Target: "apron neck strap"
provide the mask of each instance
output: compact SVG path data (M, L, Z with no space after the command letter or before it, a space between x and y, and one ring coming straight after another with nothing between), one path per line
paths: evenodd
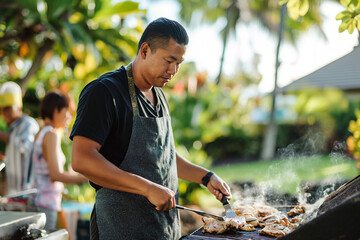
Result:
M133 109L133 113L135 116L139 116L139 110L137 106L137 102L135 90L135 86L132 71L132 61L130 64L126 66L126 70L128 81L129 92L131 100L131 104Z

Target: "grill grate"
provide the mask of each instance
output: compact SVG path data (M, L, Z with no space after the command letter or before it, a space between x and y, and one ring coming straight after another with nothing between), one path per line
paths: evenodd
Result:
M194 232L190 235L180 238L183 240L222 240L227 239L248 240L272 240L276 239L275 237L259 235L260 234L256 231L251 232L241 231L237 231L227 232L223 234L202 233L202 227ZM260 230L262 228L256 228L256 230Z
M279 238L259 235L258 232L247 232L241 231L231 232L227 232L221 235L206 233L202 233L202 227L190 235L181 238L185 240L219 240L228 239L251 240L280 239L283 240L318 240L341 239L360 239L360 231L358 219L360 215L360 195L359 191L360 187L360 175L350 181L328 196L328 197L320 208L320 210L317 217L296 229L287 235ZM283 212L284 212L284 209L278 209Z

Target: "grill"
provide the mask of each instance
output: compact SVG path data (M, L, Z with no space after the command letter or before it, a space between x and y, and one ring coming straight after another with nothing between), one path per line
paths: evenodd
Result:
M316 217L310 221L302 225L284 237L277 238L273 237L260 235L256 232L235 231L226 233L219 235L218 234L202 233L202 228L198 229L189 235L182 238L182 240L221 240L225 239L254 240L276 239L283 240L309 240L313 239L320 240L360 239L360 229L359 225L360 207L360 174L359 176L346 183L328 196L320 207ZM278 209L284 212L288 209ZM258 231L260 228L256 228Z
M220 240L229 239L246 240L250 240L248 239L255 240L265 240L270 239L272 240L276 238L269 236L267 236L260 235L256 232L249 232L241 231L227 232L223 234L218 234L202 233L202 228L200 228L190 235L184 237L180 239L183 240ZM256 230L260 230L260 228L256 228Z
M188 236L184 236L181 240L198 240L202 239L205 240L213 240L217 239L221 240L228 239L249 240L249 239L254 240L265 240L270 239L272 240L276 238L270 236L260 235L257 231L261 229L260 227L255 227L256 231L251 232L241 231L231 231L220 234L202 233L202 227L201 227ZM277 207L277 209L284 213L284 214L292 208L290 207Z
M45 214L43 213L24 212L8 211L0 211L0 240L14 240L25 239L30 240L34 239L41 240L68 240L68 232L64 229L55 230L47 233L43 234L41 229L44 227L46 220Z

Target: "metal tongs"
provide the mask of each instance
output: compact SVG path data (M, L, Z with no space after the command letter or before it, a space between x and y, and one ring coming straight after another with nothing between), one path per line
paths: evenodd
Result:
M176 205L176 208L186 210L191 211L199 215L207 217L213 218L220 221L224 221L224 218L213 214L207 213L203 211L193 209L178 205Z

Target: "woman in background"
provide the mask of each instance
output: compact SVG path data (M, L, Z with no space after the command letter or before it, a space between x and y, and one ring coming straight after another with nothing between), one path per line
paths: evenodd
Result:
M45 230L56 228L57 212L61 210L62 193L64 189L64 184L71 184L83 182L87 180L85 177L73 171L70 165L68 172L64 171L64 167L66 159L61 147L61 138L63 129L67 127L71 116L68 110L69 105L66 97L60 93L54 92L49 92L44 98L40 105L40 115L44 122L44 126L39 132L35 140L32 158L34 168L35 182L35 186L38 191L34 199L34 204L38 212L44 212L46 216Z

